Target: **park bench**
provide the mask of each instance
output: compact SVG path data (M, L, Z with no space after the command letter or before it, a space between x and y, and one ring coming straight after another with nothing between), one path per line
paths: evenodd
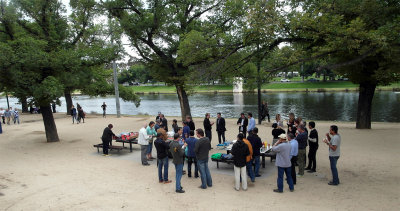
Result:
M125 148L126 147L121 146L117 146L111 145L109 147L110 152L112 150L117 150L119 154L119 151ZM97 147L98 153L100 153L100 147L101 149L103 148L103 144L101 142L100 144L96 144L92 146Z

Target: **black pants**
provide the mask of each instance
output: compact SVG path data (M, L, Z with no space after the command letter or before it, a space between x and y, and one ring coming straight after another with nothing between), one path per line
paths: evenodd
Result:
M241 131L239 128L239 133L243 133L245 139L246 137L246 131L247 133L246 128L244 128L244 131Z
M309 161L308 166L307 168L312 170L315 171L316 171L316 153L318 149L318 147L310 146L309 153L308 152L308 157Z
M225 140L225 131L217 131L218 133L218 140L220 145L221 143L221 137L222 135L223 142L224 144Z
M291 175L293 182L293 184L296 184L297 180L296 182L296 172L295 168L297 161L297 156L293 156L291 159Z
M198 166L197 165L197 161L196 157L187 157L188 159L188 177L191 177L191 168L193 163L194 163L195 169L194 174L196 178L199 176Z
M2 119L4 125L5 123L5 116L2 116Z
M103 144L103 154L107 154L106 155L108 154L109 145L110 141L108 140L102 140Z
M205 134L208 139L209 137L210 143L212 139L212 131L210 130L205 130Z

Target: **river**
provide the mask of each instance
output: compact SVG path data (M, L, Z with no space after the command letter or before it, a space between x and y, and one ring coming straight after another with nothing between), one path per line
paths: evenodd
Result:
M355 121L356 119L358 96L358 92L297 92L293 93L289 92L284 92L280 93L262 93L262 99L268 102L271 118L273 119L275 114L279 113L286 119L288 112L294 112L296 116L300 116L307 120L344 121ZM244 94L222 93L217 94L205 93L199 93L189 96L189 101L191 108L192 115L195 117L203 117L206 112L210 113L212 117L215 117L217 112L221 112L223 117L228 118L237 118L241 112L251 112L257 117L257 94ZM180 108L178 99L176 94L154 94L150 95L141 95L141 104L137 109L132 102L125 102L121 100L121 113L132 115L144 114L156 116L158 112L162 112L167 116L180 116ZM400 93L396 92L381 91L375 93L372 110L372 121L381 122L400 122ZM107 110L107 114L116 114L115 99L113 96L102 97L74 96L73 99L74 104L79 103L87 113L102 113L101 105L104 101L108 105ZM10 98L10 106L20 108L22 108L15 98ZM66 112L65 103L64 98L61 98L62 105L57 107L57 111ZM7 106L5 97L0 97L0 107L5 108Z

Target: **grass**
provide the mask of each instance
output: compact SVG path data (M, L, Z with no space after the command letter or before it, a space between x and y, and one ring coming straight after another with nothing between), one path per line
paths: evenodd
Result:
M278 82L274 83L270 83L262 85L262 90L281 91L303 91L306 89L312 90L325 89L326 91L333 90L331 91L350 90L355 90L358 88L358 84L354 84L349 81L330 81L326 82L309 82L285 83ZM174 86L133 86L131 87L135 92L142 93L176 93L176 90ZM214 91L223 92L230 92L234 89L232 85L202 85L198 86L194 86L191 91L198 92L216 92ZM394 88L400 88L400 83L395 83L389 86L379 86L378 89L387 90L391 90Z

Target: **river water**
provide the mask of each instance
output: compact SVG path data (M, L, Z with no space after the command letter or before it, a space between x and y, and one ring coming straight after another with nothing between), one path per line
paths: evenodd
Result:
M271 118L273 119L275 114L280 113L285 119L290 111L306 120L348 121L355 121L357 108L358 96L358 92L312 92L306 93L302 92L290 93L282 92L284 93L262 93L262 99L268 102ZM257 94L245 94L221 93L217 94L205 93L189 95L189 101L193 117L203 117L206 112L210 113L212 117L216 117L216 112L221 112L223 117L228 118L237 118L241 112L252 112L255 117L257 117ZM176 94L155 94L153 95L141 95L141 104L137 109L133 103L121 101L121 113L131 115L146 114L155 116L158 112L162 112L167 116L180 116L180 108L178 99ZM396 92L382 91L375 93L372 110L372 121L383 122L400 122L400 93ZM91 98L87 96L74 96L73 99L74 104L79 103L87 113L102 113L101 105L104 101L108 105L107 110L107 114L116 114L115 99L113 96ZM65 103L64 98L61 98L62 105L57 107L57 111L66 112ZM15 98L10 98L10 106L20 108L20 106ZM7 106L5 97L0 97L0 107L5 108Z

